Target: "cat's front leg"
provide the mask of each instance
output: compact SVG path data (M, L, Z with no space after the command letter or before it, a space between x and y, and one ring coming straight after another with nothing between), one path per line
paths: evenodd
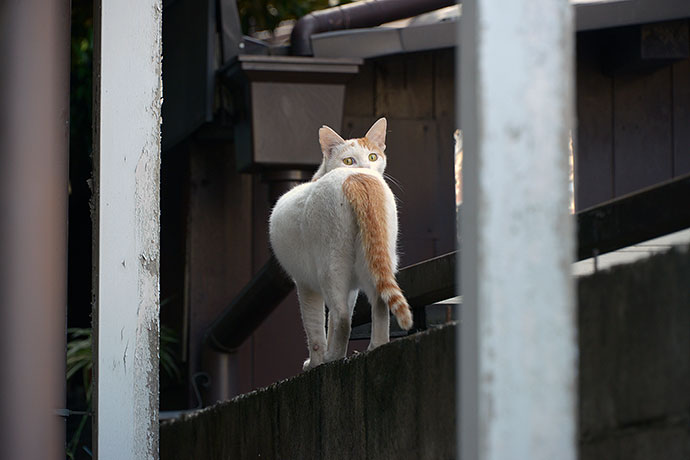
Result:
M304 329L307 336L307 342L309 353L309 358L304 362L303 367L304 371L311 369L323 363L326 350L325 315L324 301L321 295L303 286L297 285L297 290Z

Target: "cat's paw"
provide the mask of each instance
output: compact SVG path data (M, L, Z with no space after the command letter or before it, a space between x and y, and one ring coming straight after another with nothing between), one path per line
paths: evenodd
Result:
M379 347L380 346L385 344L389 342L388 341L384 341L378 342L371 341L368 346L367 351L370 351Z
M322 363L312 363L312 359L308 359L304 361L303 366L303 371L307 371L316 367Z

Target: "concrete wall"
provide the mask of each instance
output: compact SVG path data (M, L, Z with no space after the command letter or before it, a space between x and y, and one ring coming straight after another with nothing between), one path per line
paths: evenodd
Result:
M671 251L634 264L615 267L610 271L584 278L579 282L580 408L581 458L591 460L690 459L690 256L688 252Z
M369 354L357 355L343 362L332 363L259 391L223 403L161 426L161 459L223 459L227 458L328 459L438 459L455 458L455 434L454 343L455 327L448 327L396 341ZM645 459L673 460L690 458L690 253L675 250L631 265L621 266L579 280L580 410L580 458L588 460Z
M204 410L195 414L162 426L161 459L216 459L239 458L317 459L360 458L395 459L448 459L454 456L455 411L454 402L454 328L448 327L441 330L421 334L397 341L370 353L357 355L347 360L329 364L280 383Z

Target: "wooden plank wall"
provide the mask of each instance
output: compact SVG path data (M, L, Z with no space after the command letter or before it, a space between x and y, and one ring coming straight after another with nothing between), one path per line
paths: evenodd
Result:
M650 68L621 70L615 72L603 70L607 59L602 49L608 39L606 31L579 33L577 44L577 139L575 147L576 169L576 209L584 209L600 203L690 172L690 59Z
M690 173L690 59L674 64L672 71L673 91L672 95L673 115L673 127L674 175L681 175Z
M368 60L359 73L347 86L343 132L344 137L361 137L377 118L384 116L388 119L387 150L388 161L387 172L396 180L390 184L399 201L401 265L408 265L455 249L454 175L453 171L454 149L453 133L457 126L454 114L454 49L445 49L437 51L397 55Z
M202 396L207 402L216 400L212 393L219 391L214 387L228 378L216 367L217 358L210 349L204 346L204 337L209 327L234 297L252 277L251 255L252 225L250 217L252 213L252 177L236 172L235 157L229 145L193 141L188 144L187 154L189 159L186 207L186 238L185 245L184 302L186 330L182 338L187 349L184 358L188 366L188 377L200 371L206 371L211 377L211 391L202 391ZM188 388L188 399L191 407L196 404L196 398L190 384Z
M399 200L401 267L455 250L454 159L453 132L460 124L455 115L455 53L451 48L429 52L389 56L368 60L347 86L344 120L341 133L345 137L361 137L376 119L385 115L389 122L387 142L388 172L396 181L390 185ZM577 74L576 207L582 209L663 180L690 172L690 59L655 69L611 75L602 71L601 34L594 32L578 34ZM201 332L268 258L267 220L270 209L267 187L259 179L235 174L228 154L200 149L191 153L187 219L187 289L190 310L189 322L189 375L200 369ZM299 373L306 351L296 298L292 294L234 355L235 390L241 393ZM201 264L208 267L198 273L193 269Z
M242 346L224 363L219 354L204 345L205 335L210 325L271 256L268 240L268 218L271 207L267 185L258 176L237 173L232 145L191 141L169 153L187 158L187 172L177 177L164 176L176 181L167 185L167 190L178 187L183 189L184 198L176 197L180 212L172 205L166 206L164 216L181 220L177 224L167 221L171 226L185 230L167 239L162 259L175 259L179 265L184 263L184 273L166 271L162 291L174 301L162 308L162 318L181 332L182 359L187 379L186 388L165 388L165 409L179 409L181 405L194 406L197 401L191 386L191 376L200 371L208 373L211 381L209 386L200 390L205 404L212 403L223 393L232 395L245 393L299 373L307 353L296 294L290 294ZM314 144L318 149L318 141L315 137Z

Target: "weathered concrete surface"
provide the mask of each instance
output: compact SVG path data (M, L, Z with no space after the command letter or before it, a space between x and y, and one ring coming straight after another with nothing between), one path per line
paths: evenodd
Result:
M455 459L455 327L447 327L394 342L375 351L324 366L256 392L220 404L161 426L161 459L250 459ZM579 280L579 326L580 458L588 460L690 460L690 252L675 251Z
M674 250L631 265L626 265L582 279L579 284L580 408L580 430L582 459L690 459L690 253L682 250Z
M312 459L369 458L398 460L407 459L450 459L455 457L454 327L448 327L400 340L366 354L357 355L346 360L325 365L290 379L161 426L161 459L218 459L239 458Z

